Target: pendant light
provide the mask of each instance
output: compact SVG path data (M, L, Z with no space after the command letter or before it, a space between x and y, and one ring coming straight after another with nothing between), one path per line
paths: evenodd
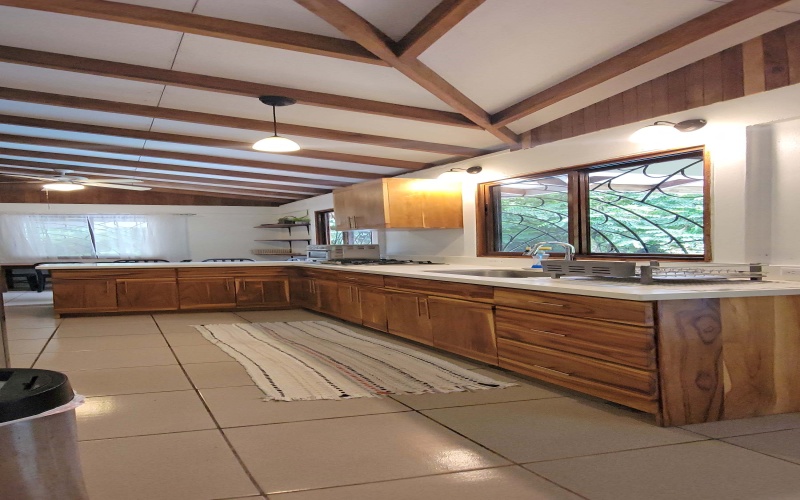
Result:
M284 137L278 136L277 131L277 124L275 106L286 106L294 104L296 100L291 98L279 96L260 96L259 99L262 103L272 106L273 118L273 127L274 135L257 141L252 147L256 150L260 151L281 153L279 152L290 152L299 150L300 146L296 142Z
M83 185L70 183L66 182L57 182L53 183L45 184L42 186L45 191L51 190L64 192L69 191L74 191L81 190L85 188Z

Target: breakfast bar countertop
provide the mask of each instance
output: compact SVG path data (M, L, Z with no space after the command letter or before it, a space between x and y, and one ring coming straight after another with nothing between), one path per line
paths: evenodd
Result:
M434 264L372 265L348 266L286 261L270 262L261 261L224 263L216 262L135 263L51 264L41 265L40 269L55 270L153 269L175 268L244 267L288 266L374 274L509 288L545 292L560 293L640 301L695 299L785 295L800 295L800 281L763 281L733 280L711 281L704 283L670 283L647 285L628 282L616 282L608 279L565 277L554 279L549 277L511 278L485 277L448 274L458 269L468 270L485 269L490 266L451 264ZM507 267L497 267L497 269L510 269ZM446 270L447 274L437 272Z

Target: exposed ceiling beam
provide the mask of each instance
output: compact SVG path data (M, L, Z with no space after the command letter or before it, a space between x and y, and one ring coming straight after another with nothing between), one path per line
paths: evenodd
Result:
M492 122L498 126L506 125L604 82L737 23L787 2L789 0L733 0L713 10L665 32L567 79L555 85L500 111L492 116Z
M343 39L294 31L278 28L157 8L99 0L0 0L0 5L92 18L163 29L307 53L385 66L385 63L352 41Z
M520 138L511 130L491 123L490 116L475 103L436 73L416 59L398 58L393 49L394 42L371 24L338 0L295 0L295 1L327 22L377 56L476 124L513 148L519 146Z
M234 175L238 177L260 180L282 182L293 184L310 185L330 187L350 185L352 182L305 178L294 176L282 176L265 173L261 173L234 171L217 166L219 164L234 167L242 166L247 167L264 168L257 165L261 162L222 157L211 157L186 153L177 153L145 150L121 146L113 146L101 144L6 134L0 134L0 142L58 148L66 148L92 151L101 153L153 157L157 158L158 164L162 164L159 160L166 159L210 163L215 164L202 167L197 173L212 173L217 170L219 175ZM193 167L178 164L173 166L173 170L190 172Z
M218 77L95 59L39 51L6 46L0 46L0 61L5 62L121 79L146 82L249 97L253 98L254 106L264 106L255 99L261 95L279 95L294 98L299 104L337 109L461 127L476 128L474 123L458 113L416 107L283 87Z
M69 154L55 153L8 148L0 148L0 155L20 157L24 158L23 162L40 160L45 161L60 161L113 166L137 169L144 168L158 171L152 175L164 176L170 180L202 181L203 178L171 174L167 172L188 173L203 175L225 175L231 177L237 177L236 172L156 163L135 161ZM253 182L246 180L234 180L214 179L213 182L221 184L228 184L232 186L240 185L274 190L278 192L285 192L307 194L313 196L330 192L330 189L311 188L299 186ZM62 164L62 169L73 170L75 166ZM10 164L11 159L0 158L0 163ZM119 171L121 175L127 175L133 172L127 171ZM93 168L87 165L81 168Z
M168 182L177 186L193 186L197 191L221 189L225 192L239 192L271 197L277 200L289 201L307 198L311 195L296 194L292 193L274 192L269 190L219 184L215 180L207 179L193 179L193 184L173 179L168 176L155 173L126 171L84 166L66 166L62 164L38 160L32 161L13 161L0 159L0 170L10 173L28 175L42 174L47 175L55 175L57 170L69 170L71 174L86 176L95 176L121 178L160 182L161 181ZM32 169L47 169L51 172L36 170ZM16 169L10 167L21 167Z
M253 119L144 105L24 90L4 87L0 87L0 99L106 112L233 128L260 131L273 134L273 122ZM278 122L278 128L282 134L370 145L435 153L449 155L470 157L483 153L479 149L398 138L288 124Z
M395 51L401 58L415 59L486 0L443 0L415 26L407 35L396 44Z
M226 148L252 152L252 144L236 141L147 131L67 122L0 114L0 124L21 126L111 136L144 140L218 148ZM362 179L371 179L383 177L383 175L367 172L360 172L348 170L273 163L269 169L302 173ZM347 159L336 156L324 159L390 167L411 170L415 170L426 167L424 163L351 155L342 155L346 157L368 158L372 159L367 163L357 161L351 158Z

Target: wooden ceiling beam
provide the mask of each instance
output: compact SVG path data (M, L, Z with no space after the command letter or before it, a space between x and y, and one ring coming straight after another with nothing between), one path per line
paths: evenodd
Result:
M620 75L735 24L787 2L789 0L733 0L713 10L667 31L636 46L606 60L559 83L492 115L492 123L498 126L503 126L550 106Z
M21 157L28 161L34 161L36 159L84 163L122 167L136 169L142 168L156 170L159 175L168 176L177 180L203 180L200 178L171 174L167 172L185 173L203 175L223 175L231 177L237 177L237 172L159 163L136 161L70 154L44 152L10 148L0 148L0 155ZM330 192L330 189L313 188L300 186L254 182L247 180L233 180L213 179L217 183L235 185L239 184L279 191L308 194L313 196ZM74 165L65 165L60 168L73 170ZM11 160L0 158L0 163L7 163ZM119 175L127 175L130 171L125 170ZM84 168L93 168L88 165Z
M207 147L233 149L254 152L250 143L220 139L191 136L94 125L0 114L0 123L20 126L109 136ZM270 169L290 172L362 179L371 179L380 178L385 175L375 173L297 165L272 163ZM328 160L382 166L412 170L416 170L426 167L425 163L350 155L344 155L340 156L336 153L330 153L331 157L321 158ZM371 158L368 163L361 162L349 157L362 158ZM281 155L293 155L290 153L281 153Z
M415 59L485 1L486 0L443 0L427 15L401 40L395 45L395 53L404 59Z
M145 172L139 172L125 171L86 166L74 166L38 160L30 161L10 160L0 159L0 171L9 174L35 175L37 174L56 175L56 170L69 170L71 174L86 176L98 176L102 177L134 179L149 182L167 182L176 186L193 186L199 191L220 189L224 192L237 192L250 193L261 196L269 196L277 200L290 201L307 198L309 195L283 193L264 190L233 186L213 186L213 181L207 180L204 184L203 179L194 179L199 184L187 184L179 180L177 181L167 176ZM53 170L47 173L32 169L42 169Z
M271 135L273 131L273 122L253 119L168 108L40 92L0 87L0 99L113 113L240 129L261 131ZM277 126L282 134L362 144L392 148L403 149L449 155L470 157L482 153L479 149L398 138L280 123Z
M186 153L177 153L103 144L73 141L6 134L0 134L0 142L58 148L65 148L92 151L102 153L153 157L160 160L167 159L226 165L240 167L265 168L261 162L225 157L209 156ZM242 172L237 171L236 175L240 177L290 183L331 187L351 185L352 182L308 178L292 176L279 176L266 173ZM208 166L202 168L224 172L230 172L217 166ZM175 165L177 169L182 165Z
M416 107L270 85L225 78L88 58L6 46L0 46L0 62L25 65L72 72L215 92L249 97L253 98L254 106L264 106L255 99L262 95L279 95L293 98L300 104L420 121L444 125L477 128L471 121L458 113Z
M289 50L377 65L386 66L386 63L365 50L359 45L349 40L218 18L164 9L121 3L98 0L0 0L1 5L104 20L181 32L234 41Z
M488 114L466 96L436 73L416 59L399 58L393 48L394 42L359 15L338 0L295 0L295 2L304 7L324 20L377 56L476 124L490 133L511 147L519 147L520 140L519 136L506 127L496 126L492 123Z

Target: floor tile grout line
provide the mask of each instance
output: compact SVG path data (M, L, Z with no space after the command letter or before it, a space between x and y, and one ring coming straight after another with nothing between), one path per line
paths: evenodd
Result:
M720 439L714 439L717 441L730 445L734 446L738 448L753 452L783 461L784 462L800 467L800 463L796 462L777 456L764 452L756 450L734 443L727 442Z
M188 429L181 430L160 432L118 436L112 436L83 439L78 439L78 443L89 442L104 441L109 440L157 436L162 436L176 434L182 434L198 432L213 431L220 430L215 427L206 427L208 428Z
M266 492L262 488L246 465L244 461L235 448L211 410L208 404L200 391L186 370L172 347L168 346L170 350L178 363L178 365L192 387L196 395L197 395L220 435L227 445L229 449L234 456L238 463L260 495L266 496ZM156 321L157 327L166 342L166 337Z

